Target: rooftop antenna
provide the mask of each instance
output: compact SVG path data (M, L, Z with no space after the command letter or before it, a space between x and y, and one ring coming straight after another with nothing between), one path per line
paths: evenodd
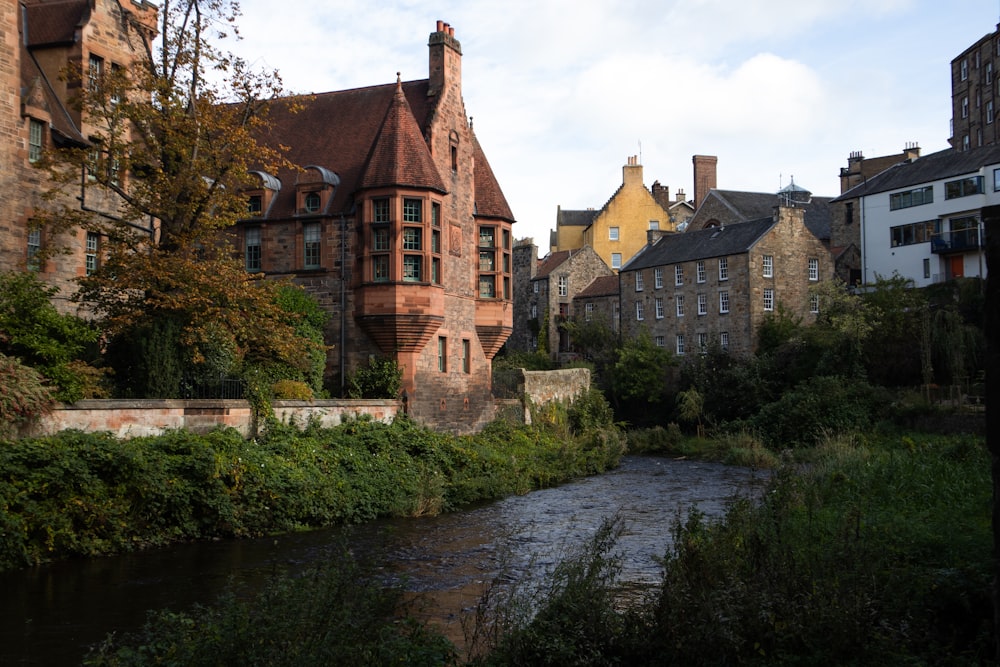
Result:
M638 140L638 150L639 156L638 154L639 159L639 163L641 166L642 162L642 155L641 140Z

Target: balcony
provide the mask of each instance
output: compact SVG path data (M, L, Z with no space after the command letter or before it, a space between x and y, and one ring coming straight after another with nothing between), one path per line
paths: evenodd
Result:
M931 237L931 248L933 253L939 254L958 253L982 249L983 246L979 231L976 227L948 232L942 232Z

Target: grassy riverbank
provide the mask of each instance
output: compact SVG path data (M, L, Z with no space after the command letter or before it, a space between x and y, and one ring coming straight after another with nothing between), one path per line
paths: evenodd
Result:
M595 428L576 435L562 418L536 428L499 421L472 437L438 434L402 418L389 425L360 419L334 428L271 426L264 437L249 442L231 429L200 435L179 431L160 436L122 440L109 435L66 432L50 437L0 443L0 569L10 569L63 558L108 554L197 539L253 536L369 520L381 516L411 516L446 511L469 503L523 493L617 466L624 449L624 438L615 428Z
M185 614L158 612L138 636L114 639L89 657L89 665L142 665L170 659L176 664L317 665L343 658L357 664L456 665L746 665L991 664L990 564L991 560L989 458L980 437L910 434L827 438L811 451L811 465L780 467L761 502L739 502L717 523L696 514L672 527L676 543L665 557L662 585L643 598L622 604L614 541L622 526L611 520L577 556L560 564L547 582L517 582L514 591L503 575L489 588L469 629L469 656L460 656L432 631L399 618L398 596L348 562L293 580L280 580L257 601L228 600Z

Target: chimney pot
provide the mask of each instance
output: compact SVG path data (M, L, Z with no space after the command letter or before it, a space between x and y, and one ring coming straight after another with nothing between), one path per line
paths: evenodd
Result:
M436 31L441 33L444 29L444 22L441 20L437 20L436 25Z

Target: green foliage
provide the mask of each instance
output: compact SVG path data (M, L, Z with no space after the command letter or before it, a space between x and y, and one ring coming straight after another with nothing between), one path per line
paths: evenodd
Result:
M347 382L348 388L348 396L355 399L388 398L398 398L402 387L402 370L394 359L386 358L370 358L367 365L360 367L348 376Z
M658 425L647 428L632 429L627 432L627 442L629 454L663 454L676 453L684 437L679 426L672 422L665 427Z
M16 359L0 354L0 439L15 437L20 428L32 422L49 411L54 407L53 390L44 384L44 378L36 371L22 364Z
M401 589L384 585L377 577L376 563L370 559L362 565L346 546L332 552L327 561L296 575L284 574L275 577L263 591L247 600L228 593L211 606L199 606L188 612L159 611L151 613L142 631L125 637L111 636L84 659L88 667L142 667L153 664L196 666L237 665L269 667L316 665L380 665L437 666L458 664L454 647L446 638L412 620L414 603L404 601Z
M506 351L505 353L494 358L493 363L493 372L522 369L533 371L538 371L551 370L555 368L555 364L546 352L540 351L531 352L511 351Z
M667 399L668 370L676 364L673 357L668 351L655 345L647 331L643 328L637 336L626 341L618 351L618 356L611 370L612 399L620 414L629 418L631 422L639 424L648 423L651 416L656 414Z
M51 301L57 290L44 284L31 272L0 272L0 354L18 358L25 364L34 368L52 383L56 400L69 403L99 394L100 373L85 361L100 333L93 325L78 317L59 313Z
M571 430L578 434L590 430L611 427L614 422L614 415L611 407L601 391L592 387L577 396L567 409L567 414Z
M322 308L317 299L303 288L290 284L282 284L276 291L276 302L283 312L289 315L289 322L303 339L310 341L314 344L305 351L308 356L308 366L304 371L300 371L301 379L308 383L314 393L322 391L324 373L326 365L326 349L324 343L324 333L330 314Z
M181 396L181 387L185 370L190 364L180 342L181 326L176 320L169 318L158 318L144 323L112 339L105 354L105 359L114 371L119 396L127 398L177 398Z
M271 392L275 400L312 400L314 396L312 388L304 382L291 380L281 380L272 385Z

